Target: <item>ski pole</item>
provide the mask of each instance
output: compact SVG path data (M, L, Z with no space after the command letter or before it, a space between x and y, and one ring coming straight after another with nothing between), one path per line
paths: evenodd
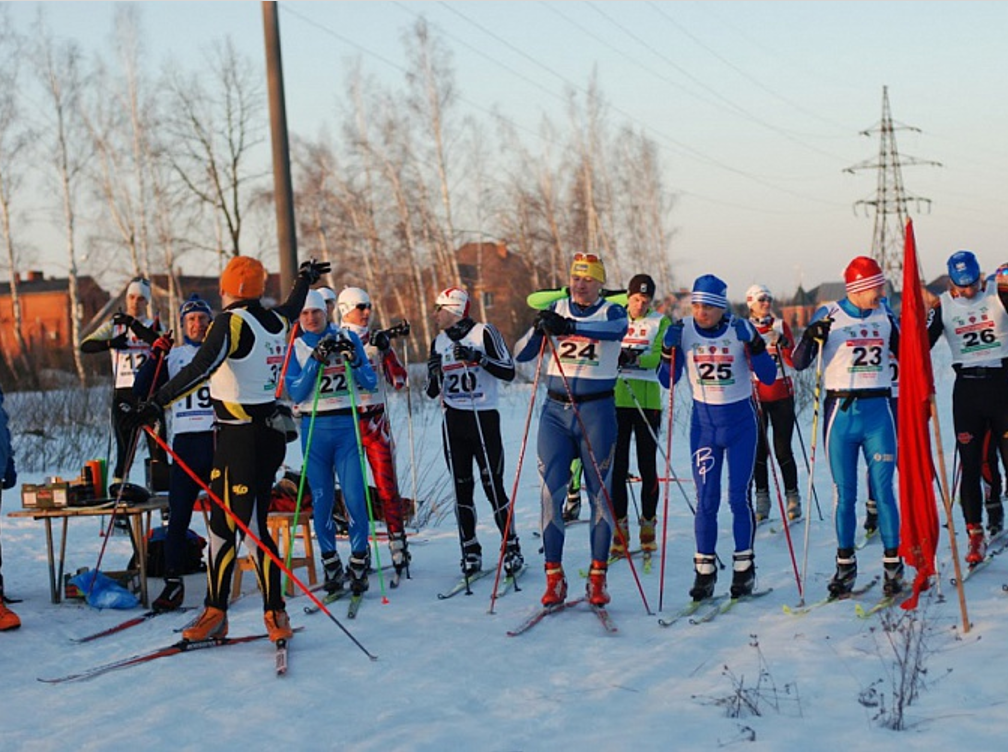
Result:
M665 487L663 507L662 551L659 580L659 613L663 608L663 601L664 593L666 556L667 550L668 510L670 491L671 462L672 448L673 419L675 388L674 369L675 358L678 348L672 347L670 351L671 370L669 391L668 420L665 457Z
M514 481L510 497L508 517L505 529L505 538L511 528L519 480L526 448L540 374L545 344L545 339L540 343L540 349L538 354L524 430L518 458ZM490 607L488 613L493 614L503 561L503 546L502 554L499 558L491 598Z
M666 460L666 468L665 481L666 485L670 482L674 480L682 495L687 506L692 514L695 518L696 510L689 497L678 475L671 475L670 459L670 455L663 451L661 447L656 433L648 421L641 405L628 383L627 387L631 395L639 412L644 420L646 426L656 446L657 450ZM717 552L715 552L715 558L720 571L726 568L724 563ZM671 423L668 430L671 431Z
M554 361L565 388L567 396L570 400L570 406L580 427L588 454L602 490L609 512L618 532L618 527L615 523L615 513L610 493L606 487L605 482L590 441L589 433L574 399L570 385L562 366L558 352L551 336L544 333L542 336L549 341ZM653 613L650 608L634 563L632 557L628 557L627 560L647 613L651 616ZM624 546L626 546L626 539L623 535Z
M328 616L359 649L373 661L377 660L377 656L370 653L346 627L331 612L323 601L318 598L312 590L287 568L279 556L267 548L263 543L249 528L210 488L158 435L145 425L144 430L166 451L179 466L235 524L247 538L251 539L256 546L261 549L320 610Z
M466 585L465 595L472 595L469 575L465 565L465 544L460 512L458 489L449 431L447 413L448 407L444 400L443 389L443 376L439 386L439 395L442 419L441 423L443 444L446 460L448 467L454 500L454 507L458 532L463 575Z
M362 483L364 491L369 524L369 530L375 554L375 560L378 573L381 598L383 605L388 603L380 555L380 548L378 544L373 506L367 476L366 456L363 447L357 404L356 387L350 355L344 352L343 357L344 372L346 376L348 392L351 404L351 413L360 466Z
M814 487L813 483L814 477L813 471L815 466L815 455L818 433L818 424L820 408L820 396L822 377L822 357L825 340L816 339L818 349L814 393L813 416L808 485L809 487L808 496L812 495ZM799 588L800 597L799 606L804 606L804 586L806 582L811 515L806 515L802 572L801 581Z
M809 459L800 425L797 416L797 412L793 409L795 413L794 424L801 448L806 467L806 471L811 475ZM788 386L788 393L792 400L793 408L795 404L795 396L793 384L793 380L788 377L785 366L779 350L775 354L782 373L785 377L785 381ZM816 488L812 486L812 497L814 501L820 521L824 520Z
M286 566L290 568L293 555L293 550L296 533L295 529L300 517L302 503L307 474L308 458L310 452L320 396L321 383L324 372L324 364L319 364L315 386L308 431L303 458L302 468L300 476L294 514L294 524L288 527ZM286 591L288 579L285 571L281 586L282 592ZM290 344L289 351L293 349L293 343Z
M407 374L406 394L408 435L410 452L410 460L412 491L412 496L414 507L417 505L417 478L415 452L414 433L413 416L411 395L412 391L412 385L409 374L409 347L407 342L403 349L404 364Z
M783 526L798 590L799 600L803 602L803 584L799 572L796 560L790 531L790 527L787 523L785 506L781 491L777 470L770 447L766 417L759 399L757 385L753 382L753 401L756 409L762 444L765 447L767 462L771 470Z
M137 430L132 433L129 449L123 470L123 478L120 482L115 501L111 509L108 525L105 530L103 541L94 569L94 573L89 583L86 598L91 595L109 539L112 533L117 511L126 486L126 478L132 465L139 442L141 432ZM165 359L163 354L158 360L152 382L147 396L148 400L154 393ZM138 560L141 551L140 541L133 540ZM131 539L134 537L131 526Z
M278 378L277 387L274 396L275 399L280 399L282 394L286 375L294 347L295 340L299 333L300 325L300 321L295 321L292 326L287 348L279 377Z
M666 461L667 465L666 477L665 478L666 483L674 480L692 514L695 516L696 511L678 475L669 477L671 472L670 465L670 458L666 452L661 447L656 433L648 421L641 405L636 396L627 383L627 387L635 403L636 407L644 420L658 451ZM621 377L625 381L625 377Z
M488 481L493 495L492 504L494 511L495 522L501 507L497 489L494 483L486 442L482 427L482 423L471 389L469 395L474 420L476 426ZM504 528L501 532L502 536L495 576L495 592L505 553L512 517L513 501L508 503L508 505ZM463 370L467 381L472 382L467 364L463 363ZM514 586L516 591L520 590L515 581ZM501 458L503 466L503 453Z

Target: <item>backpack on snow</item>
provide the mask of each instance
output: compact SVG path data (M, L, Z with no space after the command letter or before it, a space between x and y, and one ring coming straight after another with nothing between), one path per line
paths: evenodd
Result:
M147 553L146 572L147 576L161 577L166 574L166 565L164 548L167 535L167 527L159 526L151 531L147 544ZM206 546L206 540L190 528L187 532L182 574L190 574L206 571L206 564L203 559L203 551ZM135 554L130 560L128 568L133 569L136 565Z

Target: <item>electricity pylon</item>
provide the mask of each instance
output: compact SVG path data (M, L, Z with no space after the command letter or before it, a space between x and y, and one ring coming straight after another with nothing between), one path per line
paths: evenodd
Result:
M939 162L919 159L899 154L896 143L895 130L921 131L917 128L892 121L887 86L883 86L882 120L874 126L861 132L865 137L879 132L880 140L878 156L847 168L843 171L853 174L856 170L877 169L877 185L875 198L857 201L854 205L855 213L859 207L863 207L867 216L869 206L875 210L874 230L871 255L879 264L893 288L899 290L902 284L902 263L908 202L914 202L918 213L922 204L930 210L931 200L907 193L904 187L901 168L910 165L923 165L942 166Z

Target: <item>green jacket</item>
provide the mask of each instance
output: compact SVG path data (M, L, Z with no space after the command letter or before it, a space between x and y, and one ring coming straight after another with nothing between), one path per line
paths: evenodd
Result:
M641 408L662 410L662 388L657 379L656 372L661 360L662 345L665 332L671 322L667 317L649 308L643 316L637 319L630 319L628 332L623 341L624 348L641 349L633 346L640 343L641 334L635 328L635 323L658 319L657 329L646 350L641 351L637 359L635 368L622 368L615 389L615 403L617 408L637 409L638 403ZM634 378L635 373L639 375L647 371L647 378ZM650 326L648 332L649 336L651 332Z

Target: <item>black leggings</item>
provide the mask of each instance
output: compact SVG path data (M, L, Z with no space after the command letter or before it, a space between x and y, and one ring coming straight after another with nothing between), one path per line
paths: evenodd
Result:
M762 436L758 442L754 470L754 483L757 492L769 492L768 461L768 428L772 426L774 451L781 473L784 491L797 491L797 468L792 449L792 439L795 422L794 402L792 396L784 399L760 403Z
M474 459L479 469L481 483L494 512L495 523L503 536L507 524L508 499L503 482L504 455L500 432L500 416L497 410L463 410L447 407L445 411L445 422L447 429L447 440L445 444L446 459L452 472L457 504L456 509L462 544L467 553L482 551L476 539L477 518L474 500L474 481L472 467ZM513 539L515 534L512 528L509 538Z
M961 468L960 499L966 523L980 525L982 521L982 510L981 471L984 458L984 437L988 429L992 431L991 442L997 445L1003 462L1008 466L1008 382L1004 377L971 379L958 376L953 387L953 417Z
M656 464L657 446L652 434L657 435L660 423L661 410L645 409L646 422L637 408L616 408L617 431L612 488L612 501L617 521L628 516L627 476L629 468L631 435L635 436L638 472L641 478L641 517L648 520L655 518L659 487Z
M276 473L284 458L286 449L284 435L260 423L236 425L223 424L219 427L210 485L211 490L274 555L278 555L276 544L271 537L266 523L271 495ZM227 610L232 577L236 559L239 531L235 522L215 502L210 515L208 587L205 605ZM257 578L263 594L264 610L280 608L284 605L280 583L280 569L262 549L249 541L249 550L255 556Z

